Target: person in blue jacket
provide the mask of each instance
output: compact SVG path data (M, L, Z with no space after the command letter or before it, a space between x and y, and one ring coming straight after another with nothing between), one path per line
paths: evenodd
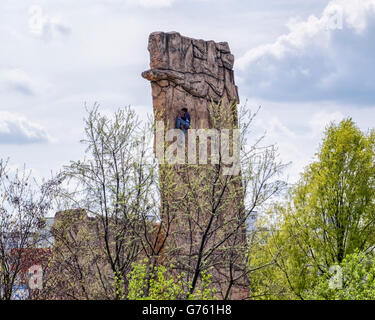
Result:
M190 116L187 109L185 107L181 109L181 112L179 116L177 117L176 126L177 129L181 129L183 132L185 134L188 128L189 130L190 126L190 120L191 122Z

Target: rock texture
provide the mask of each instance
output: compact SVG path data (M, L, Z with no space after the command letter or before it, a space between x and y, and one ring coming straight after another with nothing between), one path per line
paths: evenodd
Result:
M237 214L242 210L243 200L240 174L230 180L222 176L216 180L216 166L210 164L193 168L186 165L174 165L172 173L164 171L164 167L160 164L159 177L162 191L161 200L161 212L168 211L168 219L172 216L173 224L168 231L169 250L178 257L176 264L181 267L181 271L189 273L195 268L195 261L201 246L204 226L211 226L210 232L204 244L206 253L218 243L220 248L210 256L210 263L216 268L213 272L213 283L219 290L222 298L247 298L249 285L245 278L241 287L232 283L233 275L239 275L238 269L228 270L228 257L240 259L245 255L231 250L246 243L246 232L240 227L235 235L222 242L232 228L232 223L238 220ZM150 69L142 73L143 77L151 82L155 121L164 121L165 129L174 128L177 114L183 106L187 108L191 116L191 129L233 129L237 123L237 111L235 106L239 102L238 91L235 84L233 68L234 58L230 51L228 43L190 39L175 32L167 33L157 32L150 34L148 48L150 55ZM221 205L217 207L214 219L210 222L211 212L213 180L219 186L226 184L227 188L223 189ZM225 294L228 286L236 287L230 297ZM220 122L213 114L212 101L215 105L215 113L220 115ZM197 190L200 196L194 196ZM190 140L189 133L186 138Z
M182 36L176 32L164 33L160 31L150 34L148 48L150 55L150 69L142 73L143 77L151 82L154 109L156 118L174 124L176 114L182 107L187 106L192 119L192 128L207 128L211 127L209 116L208 107L211 101L217 102L222 101L224 106L232 102L239 103L238 91L235 84L233 71L234 57L231 53L227 42L220 42L197 40Z

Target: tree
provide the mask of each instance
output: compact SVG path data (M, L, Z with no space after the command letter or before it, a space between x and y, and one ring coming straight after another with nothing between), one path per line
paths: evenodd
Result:
M189 291L192 283L183 283L183 274L173 276L169 270L174 268L173 264L167 267L162 265L156 267L152 270L149 269L150 264L147 258L143 261L133 265L133 271L128 275L129 279L129 286L128 299L133 300L173 300L184 299L187 297L192 300L213 300L217 299L215 296L216 289L211 288L211 280L212 276L206 272L203 272L202 277L202 288L198 290L193 296Z
M326 274L332 265L340 265L346 256L358 250L367 253L374 249L375 223L375 132L362 133L351 119L345 119L337 125L331 124L326 130L322 145L316 155L317 159L306 168L299 181L291 190L288 203L277 210L280 223L265 234L265 240L253 254L253 261L272 262L267 272L263 271L253 275L254 279L253 283L273 285L274 289L257 287L252 289L259 294L263 291L271 298L289 298L306 299L306 291L315 286L319 274ZM254 257L255 252L261 253L261 257Z
M220 111L222 107L220 103L211 105L211 120L215 128L224 128L223 123L232 122L242 131L242 155L239 165L243 169L241 174L223 174L225 167L221 158L217 165L190 164L186 165L163 164L158 167L154 156L148 147L147 136L153 136L155 127L141 128L135 113L129 108L117 111L112 117L101 115L97 106L90 110L85 125L86 158L66 166L60 176L65 185L58 190L60 198L66 202L60 209L68 209L56 215L54 261L50 267L49 288L61 287L59 298L76 299L120 299L134 295L129 292L131 283L128 276L142 259L148 259L143 297L155 297L155 280L161 272L168 278L181 280L183 297L180 293L177 298L198 297L207 290L218 288L218 298L231 299L234 287L241 287L243 297L248 291L247 275L250 271L247 267L246 223L250 214L265 203L285 187L285 183L276 178L285 166L277 160L277 151L274 146L260 147L260 139L245 148L246 134L255 115L245 111L241 120L229 118ZM232 104L229 108L231 116L238 114ZM207 274L211 279L207 285Z
M348 255L344 258L340 265L335 266L328 272L320 276L314 287L305 294L309 299L318 300L375 300L375 267L373 254L370 254L356 251L356 252Z
M58 183L55 179L44 183L40 186L36 181L31 178L31 173L24 168L21 170L11 170L7 168L7 163L0 159L0 299L11 300L14 292L14 288L22 282L28 268L35 264L41 264L48 260L48 252L41 252L38 248L41 241L45 239L40 231L43 227L43 219L52 207L53 190Z
M247 265L247 222L250 215L265 204L274 196L283 190L285 183L277 178L285 167L277 158L277 150L274 146L262 147L260 139L251 144L245 143L255 115L243 109L238 119L236 104L225 105L221 102L210 104L210 121L214 130L220 132L228 130L232 139L235 135L234 130L239 130L239 137L241 148L239 160L240 169L237 173L225 174L226 165L224 160L225 144L218 151L216 163L210 162L214 157L213 153L205 166L199 163L179 164L165 163L159 167L162 197L162 208L169 211L172 221L164 254L174 266L174 275L183 275L183 283L190 283L189 294L193 296L202 284L202 273L209 272L212 276L212 286L216 288L218 299L240 299L248 297L248 275L250 271ZM210 144L204 147L212 151L214 138L210 138ZM235 146L228 147L234 155Z
M147 134L152 134L152 130L146 127L142 127L134 111L127 107L116 112L111 116L102 115L97 105L88 112L88 116L85 120L85 139L81 141L87 146L85 159L78 161L72 161L70 165L66 166L59 176L65 182L58 192L62 204L60 209L64 210L54 230L54 234L58 245L55 245L56 271L64 269L58 276L51 275L51 288L56 285L55 280L63 277L60 282L69 299L120 299L123 291L127 295L128 281L127 274L131 271L132 263L145 255L145 243L159 233L157 222L158 212L155 161L151 156L147 142ZM148 241L149 245L155 250L158 244Z

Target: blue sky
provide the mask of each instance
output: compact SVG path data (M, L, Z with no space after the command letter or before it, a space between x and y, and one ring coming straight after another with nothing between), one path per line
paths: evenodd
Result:
M148 34L154 31L177 31L186 36L228 42L236 59L235 74L241 99L250 108L262 107L255 124L254 133L267 132L267 143L278 143L282 160L294 162L287 172L292 183L312 158L320 142L324 127L331 121L338 121L345 117L352 117L363 130L374 127L375 107L375 0L245 0L60 0L1 0L0 6L0 158L9 158L13 167L27 165L38 176L48 176L51 170L55 172L70 160L82 158L84 148L79 142L83 135L82 120L85 114L84 104L100 103L105 112L111 112L122 106L132 105L142 118L152 111L150 84L139 75L148 68L149 58L147 47Z

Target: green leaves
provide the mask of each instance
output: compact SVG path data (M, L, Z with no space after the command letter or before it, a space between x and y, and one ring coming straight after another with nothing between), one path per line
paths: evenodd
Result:
M363 252L356 251L356 252L345 257L342 263L336 269L340 271L335 274L328 272L320 276L319 276L317 284L310 290L306 292L307 298L317 300L375 300L375 257L371 254L367 254ZM332 286L333 277L339 277L341 286Z
M302 299L311 296L305 294L317 286L322 293L326 290L321 286L322 278L327 277L331 266L347 263L346 257L358 251L363 251L374 245L375 235L375 169L374 165L375 157L375 136L373 131L366 133L361 132L351 119L347 119L337 124L332 124L326 129L323 141L316 155L317 160L311 163L304 171L299 182L291 189L289 198L283 209L277 208L280 222L272 232L268 232L266 241L257 247L262 259L261 264L272 260L272 265L267 269L253 276L259 284L268 286L265 290L271 298L278 298L282 297ZM321 297L336 296L325 292ZM355 276L351 273L351 278L359 280ZM263 291L256 287L254 292ZM271 278L262 279L266 276Z
M169 268L162 265L153 268L149 263L148 259L144 259L142 263L133 264L133 269L129 275L129 292L127 298L131 300L175 300L179 299L200 300L211 300L216 299L215 295L216 291L211 285L211 275L206 271L201 272L201 285L194 294L189 294L189 290L192 284L187 283L183 280L184 274L173 274L174 265L170 265Z

